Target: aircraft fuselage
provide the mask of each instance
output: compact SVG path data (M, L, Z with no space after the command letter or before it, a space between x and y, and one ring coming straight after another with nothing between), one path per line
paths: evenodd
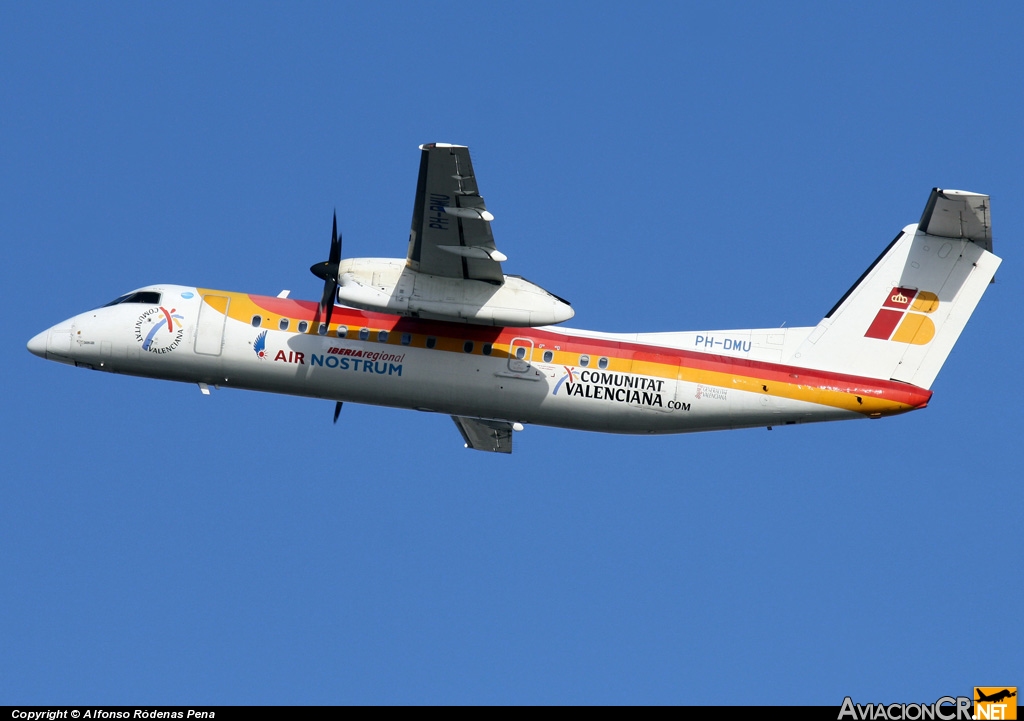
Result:
M436 412L449 415L619 433L673 433L884 416L924 407L932 392L908 384L796 367L779 362L786 350L805 340L811 328L640 335L615 335L560 328L505 328L435 321L336 307L329 328L317 326L317 302L162 284L139 290L135 296L157 302L124 302L80 314L34 337L28 347L33 353L55 360L104 371L170 380Z

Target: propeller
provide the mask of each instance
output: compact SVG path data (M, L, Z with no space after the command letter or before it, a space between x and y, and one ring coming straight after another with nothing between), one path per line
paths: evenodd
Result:
M337 231L337 219L335 210L333 222L329 260L312 265L310 269L313 274L325 281L323 293L314 322L318 323L326 310L325 324L329 328L338 286L338 273L341 254L341 237Z
M313 265L310 269L313 274L325 282L322 297L314 321L318 325L322 316L325 328L329 329L338 287L338 274L341 255L341 238L337 230L337 219L335 210L333 220L331 242L328 260ZM343 403L339 401L335 405L333 421L336 424L340 415Z

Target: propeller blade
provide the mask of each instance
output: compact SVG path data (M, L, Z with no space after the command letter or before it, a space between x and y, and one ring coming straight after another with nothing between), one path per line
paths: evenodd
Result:
M325 318L324 322L329 328L334 305L335 297L338 285L336 278L331 278L326 281L323 295L321 300L320 307L326 310Z
M335 425L338 420L342 407L343 403L339 401L336 404L334 411L333 421Z
M328 262L333 265L337 265L340 261L341 255L341 244L342 240L337 231L337 223L336 212L335 210L333 219L332 236L329 260Z
M337 218L335 209L333 218L331 243L328 261L315 264L309 268L313 274L325 281L324 289L321 300L316 313L315 322L319 324L321 316L325 316L325 324L329 327L338 288L338 273L341 255L342 240L337 230Z

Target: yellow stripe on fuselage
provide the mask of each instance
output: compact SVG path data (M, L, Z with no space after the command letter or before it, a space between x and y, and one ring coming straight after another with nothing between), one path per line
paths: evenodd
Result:
M873 417L896 414L912 410L915 405L876 396L884 390L869 386L858 392L777 380L769 380L754 373L749 375L685 366L685 360L678 350L669 348L645 348L644 352L676 358L675 364L607 355L608 367L598 369L593 362L585 368L579 364L581 352L564 347L568 345L606 345L602 339L565 337L557 342L558 349L546 347L549 332L525 328L504 329L493 328L497 336L491 344L491 357L511 359L512 338L529 338L534 344L534 358L523 359L537 363L537 354L552 351L551 365L609 373L626 373L795 400L841 409ZM334 315L350 322L332 322L325 338L341 339L336 336L337 329L343 326L349 328L345 340L359 340L354 334L363 328L369 329L371 341L378 342L378 335L383 329L391 334L382 344L426 349L428 336L437 339L433 350L464 354L465 337L414 332L408 345L400 343L401 335L393 329L401 321L416 323L414 319L336 307ZM248 324L258 315L262 326L272 330L297 334L299 321L307 321L306 335L319 336L318 329L313 323L315 316L297 300L264 298L270 304L290 305L303 313L287 314L276 313L254 301L249 294L196 288L208 304L224 313L223 303L214 304L205 298L207 294L229 297L228 318ZM360 328L350 327L352 313L359 313ZM474 343L472 354L482 354L482 343ZM281 320L288 320L288 331L279 330ZM445 324L431 323L439 328Z

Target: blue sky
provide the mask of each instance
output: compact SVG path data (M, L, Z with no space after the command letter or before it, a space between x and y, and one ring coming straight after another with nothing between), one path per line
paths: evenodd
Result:
M1024 11L1016 3L922 3L518 4L504 9L408 4L8 3L0 31L0 226L4 239L4 467L0 496L0 703L754 703L927 702L980 685L1024 684L1021 623L1021 347L1022 109ZM643 439L528 427L511 457L467 451L448 417L347 404L335 427L328 402L227 390L203 398L194 386L86 372L31 357L24 343L52 323L157 281L317 299L322 289L307 267L325 257L336 207L347 256L404 256L421 142L468 144L506 266L574 303L572 326L621 332L815 324L903 225L917 221L933 185L991 193L996 251L1005 262L940 375L927 410L886 420Z

